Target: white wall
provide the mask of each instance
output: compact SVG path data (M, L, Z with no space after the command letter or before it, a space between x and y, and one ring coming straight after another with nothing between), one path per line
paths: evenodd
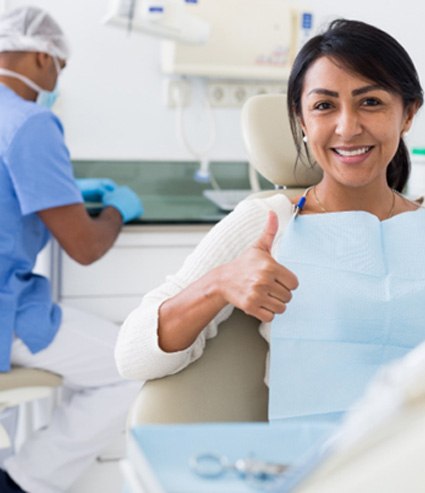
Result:
M63 27L71 41L72 56L61 78L61 97L56 108L64 122L67 141L74 159L192 159L180 143L175 131L175 112L163 104L163 77L159 71L160 53L160 41L137 32L130 35L113 27L102 25L101 20L106 13L109 0L32 0L32 4L48 9ZM423 51L425 32L423 25L423 5L421 0L359 0L352 2L336 0L304 1L292 0L292 4L301 6L316 13L316 26L336 16L360 19L374 24L388 31L402 43L414 59L423 82L425 83L425 58ZM240 111L236 109L216 109L214 112L217 124L217 140L209 158L218 160L235 159L247 159L240 131ZM186 121L193 142L200 147L206 142L208 124L197 97L187 112ZM414 129L409 136L409 144L425 146L425 117L422 113L418 118ZM8 7L31 3L25 0L2 0Z

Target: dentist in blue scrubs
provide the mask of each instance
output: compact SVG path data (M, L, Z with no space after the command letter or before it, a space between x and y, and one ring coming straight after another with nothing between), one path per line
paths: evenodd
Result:
M140 216L142 212L140 200L130 188L118 186L110 180L90 180L75 182L69 152L65 144L62 124L49 108L55 100L57 81L69 55L68 45L61 29L51 16L38 8L25 7L8 11L0 17L0 353L0 372L8 372L12 365L42 368L63 376L67 399L56 409L50 426L38 432L23 445L17 454L8 457L0 471L0 492L60 493L66 491L82 472L123 426L126 414L141 384L122 381L115 368L113 350L118 330L112 322L52 302L49 280L32 272L37 255L53 236L69 256L81 264L90 264L104 255L114 243L124 223ZM83 204L83 197L103 201L104 208L97 218L90 218Z

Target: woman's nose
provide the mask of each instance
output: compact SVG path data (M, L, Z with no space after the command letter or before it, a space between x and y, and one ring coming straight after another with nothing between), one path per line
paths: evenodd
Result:
M355 110L346 108L347 109L341 109L337 116L336 127L335 132L340 136L347 140L355 136L359 135L362 131L362 126L360 121L359 116Z

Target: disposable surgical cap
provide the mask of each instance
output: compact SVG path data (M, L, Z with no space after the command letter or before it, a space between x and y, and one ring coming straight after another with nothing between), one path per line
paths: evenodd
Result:
M39 8L30 6L26 6L7 11L0 16L0 52L11 51L34 51L46 53L54 57L66 60L69 56L69 47L64 34L62 30L55 20L45 11Z

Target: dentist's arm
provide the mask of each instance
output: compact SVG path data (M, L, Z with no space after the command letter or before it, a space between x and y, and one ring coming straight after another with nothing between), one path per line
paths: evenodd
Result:
M178 294L164 302L159 311L159 326L158 330L159 344L164 351L173 352L185 349L191 345L204 327L213 319L224 306L231 304L264 322L270 322L276 313L283 313L292 296L291 291L297 287L298 281L294 274L274 260L271 254L272 244L278 229L278 220L275 212L270 212L264 230L258 240L241 255L231 262L218 266L190 285Z
M40 218L67 254L80 264L87 265L92 263L100 258L110 249L118 235L122 227L123 223L121 215L117 209L110 207L103 209L99 216L95 218L91 218L82 203L42 210L38 212Z
M97 218L91 218L82 204L77 204L47 209L37 212L40 218L68 255L76 261L84 265L90 264L102 257L112 246L124 223L139 217L144 212L140 199L129 187L121 186L108 191L104 192L101 198L105 207Z

